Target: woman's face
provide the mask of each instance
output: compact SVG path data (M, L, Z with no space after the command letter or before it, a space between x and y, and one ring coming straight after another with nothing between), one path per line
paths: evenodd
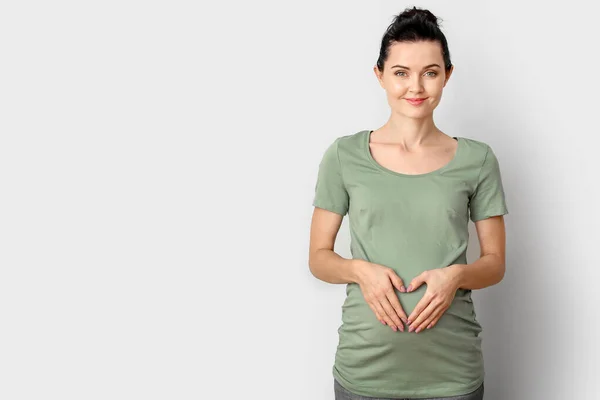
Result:
M393 112L399 113L412 118L422 118L429 117L440 102L443 90L453 70L453 66L446 74L441 46L438 42L421 41L419 42L396 42L390 46L388 58L385 62L384 69L381 73L375 65L374 70L381 86L386 91L388 102ZM421 102L408 102L412 98L425 99Z

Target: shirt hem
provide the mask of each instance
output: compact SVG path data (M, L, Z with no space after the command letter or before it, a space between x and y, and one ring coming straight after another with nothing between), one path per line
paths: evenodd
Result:
M506 215L510 212L505 208L500 208L500 209L493 211L489 211L485 213L479 214L471 214L471 218L470 216L471 221L476 222L485 219L497 216L501 216Z
M403 398L409 397L412 398L421 398L425 399L435 397L442 397L463 396L471 393L478 389L484 381L484 377L482 374L478 379L467 386L464 386L460 389L450 389L446 388L414 390L395 390L375 388L368 388L352 384L342 377L334 366L332 371L335 379L346 389L358 395L370 397L378 397Z
M340 207L336 206L326 203L315 200L312 205L315 207L321 208L335 213L344 216L346 215L347 211L344 207Z

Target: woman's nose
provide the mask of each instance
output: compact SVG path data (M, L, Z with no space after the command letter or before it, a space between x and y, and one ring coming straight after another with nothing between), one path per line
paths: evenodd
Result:
M410 85L410 90L414 92L418 92L422 91L423 88L421 78L420 76L416 76L416 77L411 78Z

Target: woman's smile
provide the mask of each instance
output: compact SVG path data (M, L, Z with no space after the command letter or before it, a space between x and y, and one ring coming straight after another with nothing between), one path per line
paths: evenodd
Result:
M406 99L409 103L416 106L421 104L428 98L416 98L412 99Z

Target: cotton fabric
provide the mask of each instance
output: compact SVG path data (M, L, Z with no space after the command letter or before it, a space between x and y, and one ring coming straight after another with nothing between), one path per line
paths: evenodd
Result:
M417 175L403 174L385 168L374 159L369 149L370 129L337 138L326 148L319 165L313 205L349 218L351 258L365 260L392 268L407 284L423 271L459 264L467 264L466 254L469 236L468 223L508 213L498 159L490 146L484 142L457 136L458 146L453 159L443 167L431 172ZM332 371L334 378L347 390L362 396L400 398L426 398L463 395L473 392L484 382L485 374L481 344L482 327L477 320L470 289L458 289L451 305L434 327L420 332L394 331L379 321L364 299L359 284L349 283L346 287L346 297L342 306L342 323L338 330L339 339ZM405 312L409 315L426 292L427 284L410 293L403 293L394 289Z

